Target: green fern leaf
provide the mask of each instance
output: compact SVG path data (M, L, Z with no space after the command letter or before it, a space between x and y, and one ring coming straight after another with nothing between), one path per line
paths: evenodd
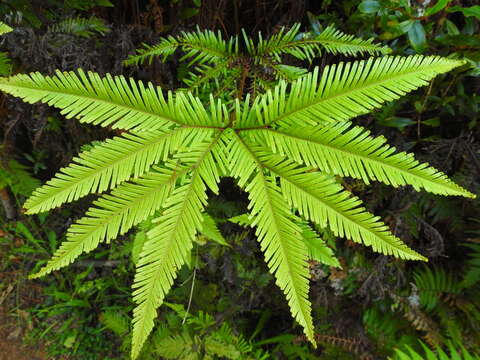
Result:
M294 162L282 161L280 157L264 156L260 158L261 163L274 174L280 177L282 192L290 205L296 208L303 217L323 227L329 226L336 236L345 237L349 239L372 247L375 251L405 259L428 260L409 248L389 231L387 226L376 217L365 210L361 205L361 200L352 196L345 190L330 176L308 171L309 169L298 167ZM259 156L263 155L259 152Z
M322 50L349 55L384 51L369 40L357 40L329 27L316 39L300 34L298 24L256 44L244 34L247 54L240 54L236 37L226 41L217 33L202 31L161 39L159 45L142 50L128 62L139 63L157 56L167 56L180 47L191 64L197 64L197 74L186 78L201 97L182 90L164 95L158 87L129 79L79 71L46 76L36 73L0 79L0 89L31 103L42 102L58 108L68 118L78 118L81 122L126 130L128 134L108 140L75 158L72 164L36 192L26 203L29 213L44 211L94 192L112 191L99 198L90 210L68 230L67 239L36 276L43 275L69 264L81 254L92 250L102 242L108 242L159 211L155 227L148 232L139 255L133 287L134 308L131 358L136 358L153 327L157 312L174 281L179 268L188 261L192 244L206 219L204 232L219 236L218 230L204 212L208 190L218 194L220 176L233 176L248 193L250 216L238 220L254 227L270 271L286 296L292 315L303 328L308 339L315 345L309 290L308 256L313 256L330 265L338 264L331 251L308 225L329 226L335 234L372 247L376 251L405 259L425 259L394 236L380 219L367 212L358 198L352 196L335 181L333 175L356 177L365 181L378 180L395 186L409 184L438 194L473 196L438 171L404 153L393 154L395 149L386 145L384 138L371 138L369 132L348 122L354 116L364 114L425 84L435 76L459 66L464 62L435 57L387 57L334 65L305 75L303 69L276 63L286 53L308 61ZM261 96L256 95L275 82L275 77L287 79ZM255 87L243 100L244 87ZM194 351L181 356L198 357ZM205 316L200 325L212 320ZM218 93L204 93L213 89Z
M250 203L249 208L254 219L252 225L257 227L256 234L270 271L275 275L277 284L285 294L293 317L297 320L303 328L308 339L315 345L313 323L311 316L311 305L308 300L309 282L309 275L307 266L308 251L301 237L301 229L291 218L289 206L282 197L280 189L272 179L268 178L262 165L248 147L238 135L233 134L230 162L232 170L236 169L235 174L239 179L241 186L247 184L245 189L249 194ZM249 162L250 166L244 166Z
M69 18L49 27L48 30L49 32L70 34L82 37L88 38L95 34L96 32L103 35L111 30L105 25L103 20L95 17L87 18L77 17L75 18Z
M294 127L330 123L349 120L353 117L367 113L376 108L380 107L384 102L394 100L419 87L425 85L438 74L444 73L464 64L464 61L452 60L433 56L425 57L421 56L399 57L386 56L378 59L372 59L338 64L326 67L319 78L319 69L315 68L313 72L295 81L289 86L283 81L270 92L257 101L258 114L253 124L249 123L237 123L238 127L265 126L277 125L284 127Z
M37 278L68 265L83 253L89 252L95 249L100 242L109 241L126 232L131 228L147 218L160 208L171 191L176 179L182 172L175 168L168 170L163 169L158 172L151 172L132 183L125 183L113 190L111 194L107 194L94 202L94 206L89 209L85 216L75 222L69 229L67 233L67 238L46 265L38 272L30 277Z
M4 23L0 21L0 35L2 35L10 32L14 30L11 27Z
M373 43L373 39L365 40L356 38L352 35L345 34L331 26L327 27L323 32L316 36L310 36L306 34L299 33L300 24L296 23L291 29L286 32L284 27L277 33L265 40L259 33L257 46L244 34L245 43L250 54L256 56L259 62L263 62L265 57L272 57L277 61L281 61L280 55L285 54L291 55L301 60L305 60L310 61L321 54L322 49L334 54L343 54L353 56L360 54L367 53L372 55L377 54L386 54L391 51L387 46L383 47Z
M342 122L321 127L300 127L277 130L268 130L252 132L252 136L259 135L256 141L269 146L273 152L288 156L289 158L306 165L317 167L324 172L339 175L343 177L348 176L361 179L367 184L372 180L377 180L389 185L397 186L411 184L417 191L423 188L432 193L448 195L458 195L472 197L476 196L449 180L446 175L425 163L418 162L413 155L402 152L394 154L395 148L388 145L383 137L371 138L369 131L359 126L351 128L349 122Z
M148 61L151 63L152 59L157 56L165 58L173 53L180 48L186 53L181 59L182 61L186 59L190 60L189 66L195 63L201 64L206 62L219 61L223 61L232 55L233 49L237 47L236 40L232 39L227 42L223 39L220 32L215 32L208 30L199 30L198 27L196 32L183 32L177 37L170 36L166 38L162 38L157 45L151 46L145 44L143 49L137 50L137 54L129 57L124 63L126 65L140 64Z
M76 200L88 194L96 192L100 193L116 186L131 177L136 178L144 174L153 164L166 160L171 153L178 151L193 141L192 133L183 128L178 128L166 133L162 131L152 131L148 133L128 134L110 139L88 151L81 153L78 157L74 158L69 166L60 170L52 180L36 190L24 205L28 214L32 214L49 210L67 202ZM213 132L207 129L198 129L195 141L202 141Z
M5 76L10 75L12 68L11 60L8 56L7 53L1 52L0 53L0 76Z
M193 162L194 170L181 186L177 187L162 205L164 209L163 214L154 221L158 224L149 231L138 262L133 288L134 302L138 305L134 310L132 348L132 359L136 358L153 327L153 322L156 316L156 310L162 303L176 276L176 272L185 263L190 251L197 231L201 230L201 226L203 219L202 212L207 202L207 185L213 191L217 192L218 170L211 152L215 147L219 135L213 142L206 147L201 147L187 155L181 156L184 161Z
M386 46L383 47L373 43L373 38L365 40L344 33L334 27L335 26L330 25L318 35L312 39L308 38L304 40L305 42L316 41L328 52L334 54L341 54L349 56L355 56L365 54L375 55L391 53L391 50Z
M146 89L142 82L128 81L122 76L114 77L108 74L102 79L98 74L90 72L85 74L82 70L78 70L78 75L73 72L64 72L57 71L54 77L44 76L39 73L32 73L28 75L21 74L10 78L0 79L0 90L18 97L29 103L43 102L61 109L61 113L68 118L77 117L81 122L121 129L130 129L136 131L168 130L177 125L187 125L192 124L192 118L204 125L218 126L218 118L209 116L199 99L195 98L190 94L179 93L175 97L169 92L167 100L163 97L161 89L154 87L150 82Z
M407 345L405 347L408 352L404 352L398 349L395 349L395 355L393 358L389 357L389 360L474 360L479 359L477 355L468 351L462 346L454 346L453 344L449 343L448 347L449 351L449 355L439 347L437 348L435 352L428 348L424 343L420 341L420 343L423 349L422 353L416 351ZM460 351L456 349L458 347Z
M314 260L326 265L334 267L341 268L341 266L338 260L335 256L332 249L327 246L326 244L311 227L308 223L297 218L296 222L302 230L302 237L307 247L309 256L310 259Z

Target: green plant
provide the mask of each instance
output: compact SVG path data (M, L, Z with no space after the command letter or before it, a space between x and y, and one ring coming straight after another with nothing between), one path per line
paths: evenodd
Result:
M396 352L394 357L388 359L395 360L461 360L473 360L478 359L478 356L468 351L460 345L460 351L457 350L456 347L449 343L449 355L440 348L437 348L435 352L430 349L422 342L420 343L424 352L418 352L413 349L407 345L405 349L409 352L404 352L398 349L395 350Z
M74 18L68 18L56 24L49 27L48 31L52 32L65 33L87 38L91 37L94 33L98 33L102 35L110 31L110 30L101 19L95 17L85 18L79 17Z
M11 61L6 52L0 52L0 76L2 76L9 75L11 71ZM10 32L14 30L13 29L4 23L0 21L0 35L2 35Z
M137 305L133 312L132 357L136 358L153 327L158 308L171 287L178 269L188 260L195 234L201 231L208 190L218 194L218 182L223 175L237 178L239 186L248 191L250 216L268 266L285 294L293 316L303 328L308 339L315 345L311 305L308 299L309 275L306 261L309 255L308 242L317 241L309 222L332 229L336 235L370 246L377 252L405 259L427 260L391 233L386 225L362 206L361 200L353 196L341 186L335 176L349 176L366 182L377 181L394 186L407 185L444 195L475 196L448 179L443 173L386 144L385 138L371 136L368 130L351 124L351 118L368 112L425 84L435 76L462 65L460 61L432 56L386 57L338 64L303 73L294 80L283 80L280 55L287 54L302 60L311 60L322 51L352 55L362 53L383 53L386 49L330 30L325 35L312 38L297 36L298 26L256 43L244 35L246 53L240 52L237 38L225 41L216 33L199 31L161 40L160 47L147 48L131 61L136 62L159 55L168 56L180 47L188 52L184 58L213 68L224 60L222 67L228 80L230 71L240 77L225 102L203 92L200 98L183 91L164 95L160 88L108 74L103 78L92 72L58 72L53 77L34 73L0 80L0 89L29 103L44 102L61 109L66 118L76 117L82 122L126 130L123 134L83 152L46 184L34 192L24 205L28 214L46 211L89 194L112 190L94 202L94 206L67 231L67 238L48 263L32 277L39 277L68 265L81 254L93 250L102 242L108 242L160 210L140 253L133 288L134 301ZM257 64L270 67L278 78L273 88L259 76L265 69ZM246 82L261 86L265 95L244 96ZM324 252L331 263L335 262L332 252Z

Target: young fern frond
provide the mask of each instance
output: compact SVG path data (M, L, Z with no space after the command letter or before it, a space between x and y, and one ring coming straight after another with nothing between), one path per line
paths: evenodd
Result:
M150 64L154 57L161 57L164 59L175 52L178 49L182 49L185 53L181 60L189 59L189 66L195 63L201 64L206 62L223 61L231 57L238 46L236 39L232 38L227 42L223 38L220 32L216 33L210 30L199 30L198 28L196 32L182 32L178 37L171 36L161 39L157 45L150 46L145 43L143 49L137 50L137 54L129 57L124 63L126 65L138 65L148 61Z
M366 211L361 202L338 184L332 175L349 176L368 182L376 180L395 186L411 184L415 188L445 195L474 196L428 165L418 163L410 154L398 153L381 138L371 137L368 130L350 125L351 118L368 112L425 84L435 76L459 66L464 62L435 57L387 57L334 65L307 74L302 68L277 63L285 53L308 61L322 50L341 54L382 53L386 50L367 41L354 39L330 28L315 38L298 35L299 25L257 44L245 36L247 54L240 54L236 37L225 42L219 33L200 30L162 39L157 46L141 50L126 62L133 64L143 62L155 56L168 56L180 47L191 64L197 63L199 72L185 81L200 97L183 90L164 95L160 88L120 76L101 76L91 72L57 72L53 77L36 73L0 79L0 90L31 103L42 102L58 108L68 118L76 118L85 123L126 130L125 134L109 140L78 156L45 185L38 189L25 204L28 214L45 211L88 194L110 191L99 198L91 209L68 229L67 238L47 264L34 276L38 277L65 266L103 242L108 242L158 212L157 224L137 246L138 259L133 292L135 305L132 340L132 358L136 358L153 327L155 317L180 268L187 260L197 233L202 232L202 223L207 218L207 231L220 235L204 213L208 189L217 194L220 176L233 176L249 194L250 218L240 220L256 229L256 233L270 271L286 296L292 314L302 327L308 339L315 344L309 292L308 258L312 257L330 266L338 266L338 261L308 223L330 227L335 234L372 247L375 251L405 259L426 260L394 236L380 219ZM270 91L258 97L258 90L246 95L244 90L252 86L268 87L276 78L284 78Z
M392 51L386 46L381 46L373 43L373 38L368 39L366 40L354 37L356 36L346 34L335 28L334 26L330 25L318 35L311 38L307 37L303 41L307 42L312 41L317 41L328 52L334 54L340 54L350 56L354 56L367 54L372 55L388 54Z
M195 68L196 73L189 73L185 79L182 79L187 86L187 90L194 92L204 87L212 84L208 84L217 78L224 76L227 69L227 62L220 62L214 65L208 65L204 64L200 65Z
M311 73L295 81L289 86L283 81L270 92L264 95L258 102L258 106L264 110L259 117L255 118L251 121L238 123L238 127L251 127L256 125L271 126L275 125L283 127L292 126L321 125L327 123L349 120L354 117L365 114L376 108L380 107L385 102L397 99L409 92L427 84L427 82L439 74L447 72L463 64L463 61L453 60L433 56L425 57L421 56L399 57L386 56L382 58L343 63L326 67L320 75L318 67Z
M256 46L244 33L244 38L247 45L248 52L255 57L258 62L262 62L262 57L271 57L277 61L281 61L281 55L289 54L300 60L311 62L315 57L320 56L323 50L330 53L352 56L360 55L366 53L372 55L389 53L390 49L385 46L381 46L373 43L373 39L363 40L352 35L348 35L336 29L332 26L328 27L317 36L311 36L307 34L299 32L300 24L296 23L290 30L286 31L283 27L278 33L271 36L267 39L263 39L261 34L258 35L258 42Z

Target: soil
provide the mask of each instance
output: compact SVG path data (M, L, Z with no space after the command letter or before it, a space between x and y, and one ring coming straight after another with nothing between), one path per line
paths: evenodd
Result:
M0 360L49 360L42 349L30 347L23 344L22 340L24 329L18 326L12 318L6 315L4 307L0 307Z
M50 360L44 351L40 342L35 346L28 346L23 343L23 338L27 329L32 326L27 320L29 316L27 312L18 309L13 316L12 309L16 308L14 299L15 295L19 295L21 300L26 300L23 291L31 290L31 296L36 293L35 289L28 289L23 286L17 288L19 284L10 276L4 276L6 273L1 273L0 280L6 284L10 284L4 287L0 287L0 360ZM21 290L21 294L17 294L16 290Z

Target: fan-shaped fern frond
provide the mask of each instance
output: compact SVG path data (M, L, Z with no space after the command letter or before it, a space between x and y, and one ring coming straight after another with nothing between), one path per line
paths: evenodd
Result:
M74 18L69 18L62 21L49 27L48 30L49 32L70 34L82 37L88 38L97 33L103 35L111 30L104 24L103 20L95 17L85 18L79 17Z
M186 53L181 60L189 59L189 65L196 63L203 64L201 63L216 61L223 61L231 56L234 50L238 46L236 40L232 38L228 42L224 40L220 32L216 33L210 30L200 30L198 28L196 32L183 32L177 37L171 36L161 39L157 45L150 46L145 43L143 49L137 50L137 54L131 56L125 61L125 65L141 64L147 61L151 62L154 57L161 57L165 58L173 53L180 48Z
M14 30L9 26L6 24L2 22L0 22L0 35L2 35L10 32Z
M29 103L44 102L59 109L68 118L78 118L81 122L127 130L127 134L108 140L77 157L53 179L35 192L25 205L29 213L48 210L91 193L110 191L99 198L91 209L68 230L66 240L36 276L40 276L67 265L102 242L108 242L159 211L155 226L135 245L136 273L133 286L134 311L132 341L132 358L136 358L153 327L157 312L182 265L187 262L192 244L207 218L205 232L221 241L219 231L204 213L208 190L218 193L220 176L233 176L249 194L249 218L241 220L254 227L270 271L286 297L292 314L302 327L308 339L315 344L309 292L308 257L314 257L329 265L338 266L338 261L309 225L329 226L335 234L372 247L376 251L405 259L425 259L390 233L387 226L363 207L359 199L352 196L335 181L332 175L351 176L365 181L378 180L395 186L409 184L438 194L474 196L452 182L442 173L404 153L393 154L395 149L387 145L384 139L371 137L369 132L348 122L353 116L364 114L425 84L435 76L460 66L463 62L435 57L388 57L335 65L306 74L304 69L277 63L283 53L309 60L321 50L348 54L384 52L369 40L362 42L329 28L316 38L298 34L298 25L256 45L249 37L245 39L248 54L240 54L236 37L225 42L219 33L200 31L162 39L157 46L141 50L126 62L139 63L157 56L167 56L179 48L185 52L184 58L197 65L198 74L187 78L186 84L199 91L199 98L184 90L164 95L158 87L122 77L104 76L80 70L47 76L36 73L0 79L0 89ZM244 90L251 86L269 87L278 77L286 78L260 97L257 90L246 96Z
M237 124L238 127L267 126L279 125L283 127L290 126L315 125L348 120L356 116L361 115L381 106L384 102L394 100L419 87L426 85L428 81L437 75L448 71L463 64L462 61L447 59L433 56L427 57L420 56L400 57L387 56L377 59L372 59L338 64L326 67L320 75L318 67L311 73L295 81L289 86L282 82L270 92L258 100L258 106L263 110L258 116L253 123L243 122Z
M347 121L324 126L308 127L299 127L276 130L251 131L252 137L258 136L257 143L267 144L273 152L286 156L300 163L316 167L324 172L343 176L349 176L363 180L367 184L372 180L380 181L386 184L396 186L410 184L417 190L423 188L431 193L473 197L475 196L448 179L446 175L425 163L418 162L413 155L404 152L394 153L396 149L386 144L386 139L382 137L372 138L369 131L359 126L352 127Z
M289 206L283 198L280 189L274 180L265 174L265 169L254 154L237 134L233 134L230 162L231 169L236 169L235 173L240 179L240 184L247 184L245 189L249 194L249 208L254 220L251 226L257 226L256 234L270 271L275 275L277 285L282 289L286 296L293 316L302 326L308 339L315 344L311 314L311 305L308 300L309 278L306 262L308 255L308 250L301 237L301 229L293 220L290 214ZM245 166L248 162L251 166Z
M43 102L61 109L61 113L68 118L78 118L81 122L121 129L129 129L137 131L169 130L176 125L187 125L197 121L205 126L218 126L217 117L209 115L199 99L195 98L190 94L179 93L175 97L170 92L166 100L160 89L149 83L147 88L142 82L128 81L122 76L113 77L108 74L102 79L98 74L90 72L86 73L79 69L78 73L57 71L55 77L44 76L39 73L32 73L28 75L21 74L5 79L0 79L0 89L5 92L18 97L29 103Z

